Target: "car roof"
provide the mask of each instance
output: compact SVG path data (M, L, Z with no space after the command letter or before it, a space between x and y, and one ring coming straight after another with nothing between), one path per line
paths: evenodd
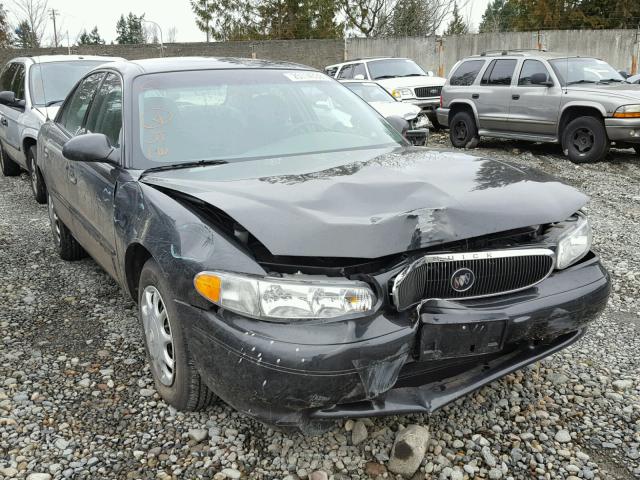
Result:
M311 67L295 63L262 59L237 58L233 57L165 57L161 58L153 58L127 61L127 60L112 63L108 64L108 68L117 70L124 74L139 74L158 73L178 71L208 70L217 69L283 69L306 70L317 70Z
M398 59L401 60L410 60L405 57L398 57L380 56L378 57L366 57L351 59L347 61L334 64L326 66L325 69L337 67L354 63L368 62L380 60Z
M463 59L469 59L473 58L477 59L502 57L511 58L515 57L518 58L524 57L550 60L554 59L575 58L581 57L577 55L569 55L557 52L550 52L532 49L530 50L499 50L483 52L479 54L468 56Z
M43 63L79 61L101 61L105 62L116 61L120 61L125 60L121 57L86 55L43 55L41 56L18 57L11 60L11 62L21 61L26 62L30 62L34 64Z

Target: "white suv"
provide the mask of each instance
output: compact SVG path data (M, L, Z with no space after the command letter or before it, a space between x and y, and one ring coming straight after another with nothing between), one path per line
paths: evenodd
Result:
M377 57L351 60L347 62L332 65L325 67L325 73L330 76L339 80L369 80L377 82L398 100L414 104L420 107L427 114L433 125L437 125L436 116L436 109L439 105L441 91L446 79L441 77L434 76L432 71L426 72L412 60L406 58Z

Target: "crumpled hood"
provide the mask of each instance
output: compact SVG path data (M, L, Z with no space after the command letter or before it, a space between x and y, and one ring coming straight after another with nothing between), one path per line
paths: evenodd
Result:
M254 235L273 255L373 258L512 229L564 220L586 203L587 197L573 188L542 174L524 171L507 164L458 152L407 148L390 148L245 161L215 166L150 173L142 177L141 182L182 192L198 198L224 211Z
M398 116L408 120L414 119L420 112L421 108L416 105L403 102L389 101L391 102L371 102L370 105L384 117L394 116Z

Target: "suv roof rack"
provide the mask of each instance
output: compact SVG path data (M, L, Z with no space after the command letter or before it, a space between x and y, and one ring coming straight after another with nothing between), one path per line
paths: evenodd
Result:
M542 52L546 52L546 49L530 48L524 49L507 49L487 50L480 53L480 56L486 56L490 54L495 54L508 55L512 53L522 53L531 51Z
M392 58L394 57L382 56L371 56L367 57L362 57L350 59L343 62L341 63L348 63L358 61L368 60L375 59Z

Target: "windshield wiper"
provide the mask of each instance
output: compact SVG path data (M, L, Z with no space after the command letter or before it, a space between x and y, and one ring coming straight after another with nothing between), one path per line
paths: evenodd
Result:
M396 75L383 75L381 76L375 77L374 80L382 79L395 78L398 76Z
M566 85L580 84L585 83L596 83L596 82L592 80L580 79L582 80L578 80L569 82L568 81Z
M228 162L224 160L202 160L198 161L180 163L164 165L149 168L143 171L140 178L145 175L149 173L165 171L199 167L204 166L218 165L227 164Z
M420 76L425 76L425 74L416 73L413 73L409 74L403 75L403 77L407 77Z
M601 84L600 83L618 82L622 82L626 83L626 81L624 80L614 78L611 78L607 79L602 79L595 83Z
M63 99L59 100L53 100L46 103L45 106L46 107L52 106L56 104L62 103L65 100Z

